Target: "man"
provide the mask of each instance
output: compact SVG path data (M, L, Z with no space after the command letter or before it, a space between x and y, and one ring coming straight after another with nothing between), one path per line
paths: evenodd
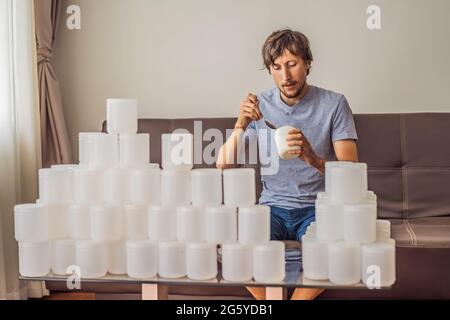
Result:
M317 193L324 190L324 176L325 162L330 160L349 161L358 161L356 142L357 136L351 110L346 99L343 95L307 84L307 77L310 73L313 58L307 37L302 33L287 29L272 33L263 45L262 54L265 66L273 78L276 87L258 95L248 94L245 100L241 103L239 115L232 135L222 147L219 153L217 167L221 169L236 167L238 145L247 138L257 138L260 154L275 152L274 147L267 139L261 139L258 133L263 130L273 133L264 120L269 121L277 127L290 125L298 129L290 131L286 140L289 146L298 146L297 150L290 152L297 156L292 160L279 160L279 167L276 173L271 175L262 175L263 188L259 203L271 207L271 240L300 240L308 225L315 220L315 210L314 203ZM295 291L292 298L297 299L314 298L323 291L316 289L303 289ZM256 288L248 288L255 295L264 295Z

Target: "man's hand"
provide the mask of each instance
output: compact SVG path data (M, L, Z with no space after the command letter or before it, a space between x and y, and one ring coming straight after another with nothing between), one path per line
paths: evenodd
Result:
M257 96L251 93L250 92L242 103L241 102L239 115L237 121L235 125L235 129L239 128L245 130L250 123L250 122L255 121L262 119L262 114L259 108L259 102Z
M321 172L324 173L325 165L325 161L318 156L317 156L308 140L304 135L299 129L288 131L288 135L286 139L288 146L299 146L302 148L299 150L293 150L288 152L291 154L296 154L300 159L304 161L309 165L316 168Z

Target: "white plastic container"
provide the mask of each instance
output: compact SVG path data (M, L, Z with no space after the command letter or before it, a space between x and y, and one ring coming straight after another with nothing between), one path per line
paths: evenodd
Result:
M79 161L80 165L85 166L89 166L90 164L90 136L97 135L105 135L105 133L101 132L81 132L83 133L79 133Z
M111 133L120 134L133 134L137 133L138 127L138 101L134 99L107 99L107 132L111 134Z
M328 280L328 247L329 243L325 242L321 242L312 237L304 236L302 238L302 250L303 274L305 278L312 280Z
M90 207L83 205L73 205L68 208L69 231L70 237L76 240L87 240L91 239L91 228Z
M227 243L233 243L237 241L237 207L217 206L214 206L205 208L206 232L206 238L208 242L216 243L220 244Z
M46 204L71 204L74 200L73 196L74 180L74 167L58 167L42 169L39 170L39 199Z
M391 224L389 220L377 220L376 223L376 235L377 241L390 239L391 237Z
M123 205L129 202L129 171L124 169L114 168L105 171L104 178L104 199L106 203L110 204L119 205Z
M19 242L45 242L50 240L49 217L47 207L41 204L22 204L14 206L14 215L15 239Z
M53 204L46 205L48 213L49 221L49 230L51 239L65 239L70 237L69 216L68 212L70 205Z
M122 240L117 240L119 241L114 241L107 244L109 252L108 253L109 259L109 263L108 272L111 274L127 274L127 254L126 249L127 251L126 241Z
M361 282L361 249L360 245L353 243L337 242L339 243L333 243L329 245L328 268L330 281L339 285L351 285Z
M148 235L150 240L161 241L165 241L176 240L177 236L177 229L176 208L168 206L150 206L148 209Z
M192 204L195 206L213 206L222 204L222 171L217 169L196 169L191 171L192 187Z
M161 170L153 165L152 169L149 165L146 169L138 170L132 170L129 175L129 199L130 203L136 204L151 205L159 205L161 202Z
M121 167L128 169L132 169L141 168L150 163L150 138L149 134L119 134L119 162Z
M253 274L255 281L265 283L277 283L282 281L285 277L285 244L281 241L271 241L259 244L254 246L253 251Z
M255 206L241 207L238 208L238 238L240 243L256 244L257 243L270 241L270 207L266 206L256 205Z
M242 282L251 281L253 276L253 257L252 246L247 244L234 243L234 244L229 243L222 246L222 276L225 280L233 282Z
M94 169L105 169L114 168L119 165L119 152L118 135L112 134L106 134L104 135L90 135L89 138L89 168Z
M375 243L362 246L362 275L363 283L371 289L394 285L396 278L395 246L395 244L384 242L382 243Z
M335 204L348 204L357 203L367 198L368 185L367 182L367 165L364 163L340 162L326 162L325 177L325 190L331 202Z
M228 206L250 206L254 205L256 201L255 176L255 170L250 168L246 169L228 169L223 171L224 204Z
M361 204L345 205L343 210L344 236L344 240L347 242L355 242L361 244L365 244L375 242L376 238L376 231L377 209L375 204L365 203L367 204Z
M126 236L126 240L144 240L148 238L148 207L143 205L125 205L125 214Z
M183 241L187 242L205 240L206 238L206 227L205 220L204 209L200 207L188 206L185 206L176 208L177 218L177 238L179 241Z
M316 230L318 239L322 241L342 241L344 237L343 214L343 206L339 205L332 204L327 202L318 200L316 203L316 212L315 216L317 229Z
M122 206L108 205L97 205L91 207L91 238L95 241L101 242L102 241L116 241L121 239L124 233L124 215Z
M161 183L161 201L162 205L175 206L186 206L191 204L191 175L189 171L172 171L162 170Z
M297 128L290 126L284 126L280 128L278 128L275 132L275 140L278 152L279 155L281 159L286 160L296 159L299 156L295 154L290 154L289 151L291 151L300 150L300 146L288 146L288 141L286 141L290 131L294 130Z
M218 270L217 263L217 248L216 244L212 243L202 242L192 242L187 244L186 249L187 265L187 275L189 279L196 280L207 280L215 278L217 275Z
M164 170L179 171L190 171L193 167L193 135L189 133L183 133L179 132L181 133L164 134L163 133L161 137L162 141L162 167Z
M159 276L165 278L180 278L186 276L186 250L184 242L176 241L163 241L159 243L158 270Z
M81 205L92 205L99 204L104 202L104 176L103 171L99 170L95 170L83 168L79 168L74 171L75 181L75 203Z
M158 242L149 240L140 240L136 241L127 241L127 268L128 276L134 278L143 279L148 278L152 278L156 276L158 271Z
M75 249L75 241L72 239L62 239L60 240L54 240L51 245L52 251L52 263L51 268L53 273L59 275L68 275L68 267L76 264Z
M22 276L29 277L41 277L45 276L50 272L51 264L51 246L50 242L37 242L31 243L19 242L19 272Z
M106 243L93 241L89 240L81 240L76 242L76 264L80 269L80 273L82 278L99 278L105 276L107 273L109 265L109 260L108 247Z

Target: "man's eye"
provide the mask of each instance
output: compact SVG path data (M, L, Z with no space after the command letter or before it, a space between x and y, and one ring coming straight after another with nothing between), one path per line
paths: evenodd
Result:
M290 67L294 67L298 64L295 63L292 63L288 66Z
M273 67L274 70L278 70L281 68L279 66L275 65Z

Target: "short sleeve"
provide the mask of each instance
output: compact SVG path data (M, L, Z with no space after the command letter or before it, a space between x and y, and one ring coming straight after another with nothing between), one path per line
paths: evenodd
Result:
M333 115L331 128L332 128L331 136L332 142L340 140L356 140L358 139L354 121L352 112L350 107L345 97L346 96L341 96L337 107Z

